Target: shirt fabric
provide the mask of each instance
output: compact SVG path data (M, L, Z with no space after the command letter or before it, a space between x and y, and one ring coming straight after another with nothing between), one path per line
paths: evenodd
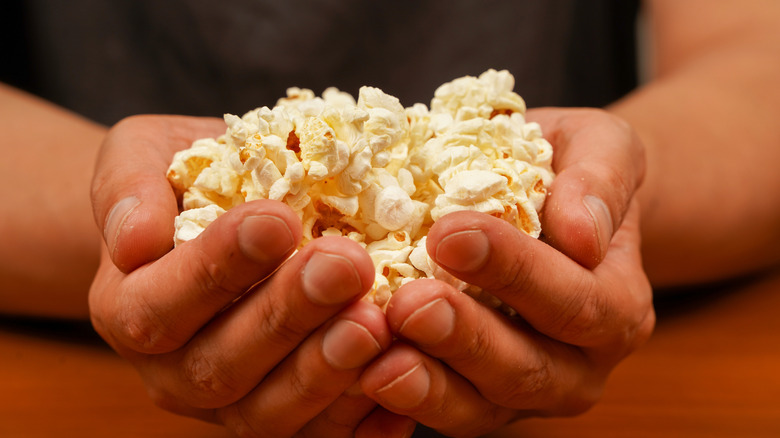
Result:
M331 0L191 0L30 0L7 3L4 21L11 67L4 68L5 77L44 97L102 123L111 124L128 115L143 113L165 113L219 116L226 112L240 114L259 106L273 106L289 86L309 88L318 94L331 85L355 95L360 85L373 85L399 98L405 107L417 102L429 103L436 86L464 75L477 75L489 68L509 70L516 78L516 90L530 106L603 106L635 87L634 25L638 2L622 0L395 0L391 1Z

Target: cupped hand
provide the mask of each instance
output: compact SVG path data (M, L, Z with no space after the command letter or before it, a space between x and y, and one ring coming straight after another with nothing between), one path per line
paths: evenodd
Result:
M198 237L172 249L173 219L178 212L177 200L164 174L175 151L189 146L194 139L224 133L224 123L215 119L143 115L120 122L107 136L96 167L92 194L95 217L106 241L100 267L90 291L90 310L94 327L113 348L136 367L154 401L166 410L224 424L240 436L349 436L370 433L378 427L387 427L388 436L407 436L415 422L382 409L360 392L356 382L366 363L389 347L392 338L383 313L377 306L358 300L373 283L374 267L363 248L345 238L320 238L297 251L301 237L301 223L293 211L281 203L266 200L249 202L225 213Z
M512 319L479 303L437 279L411 282L394 293L387 309L387 319L398 340L361 375L362 391L390 411L412 418L449 436L474 436L492 431L518 418L530 416L557 416L578 414L596 403L611 370L650 336L655 322L650 286L642 267L640 251L639 207L633 196L644 174L643 149L627 124L602 111L549 109L530 112L528 117L539 122L554 148L556 177L542 215L544 239L533 239L503 220L473 212L457 212L439 219L428 234L427 249L432 258L453 275L490 293L518 312Z

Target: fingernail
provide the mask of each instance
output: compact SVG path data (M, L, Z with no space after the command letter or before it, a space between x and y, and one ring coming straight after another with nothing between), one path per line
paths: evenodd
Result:
M262 263L275 262L285 258L295 248L295 240L291 230L283 220L277 217L268 215L246 216L239 226L237 232L238 244L243 254L255 262Z
M428 372L423 363L419 363L408 371L394 380L390 383L375 392L376 396L382 400L383 404L393 408L404 409L410 409L419 406L428 394L430 386L430 377Z
M440 342L449 336L454 331L455 313L453 308L445 298L438 298L414 311L403 323L399 331L403 336L421 345L434 345Z
M355 322L341 319L334 323L327 331L322 340L322 352L325 359L333 368L341 370L353 369L363 365L381 352L381 346L366 327Z
M486 235L480 230L467 230L451 234L443 238L436 247L435 256L436 262L443 266L459 272L472 272L477 270L483 266L488 259L490 248L490 244Z
M599 252L602 258L606 253L607 248L612 237L613 227L612 219L609 210L604 201L597 197L592 195L587 195L583 197L583 203L593 219L599 246Z
M350 260L342 256L317 252L313 252L302 273L302 283L303 291L312 302L324 305L328 305L346 302L361 293L363 289L361 280L355 267Z
M104 231L104 238L107 246L110 253L113 254L118 239L125 222L129 216L140 203L140 200L134 196L129 196L117 202L112 208L106 220Z

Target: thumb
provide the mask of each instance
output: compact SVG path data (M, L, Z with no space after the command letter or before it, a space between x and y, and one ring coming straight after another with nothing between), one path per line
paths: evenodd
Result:
M144 264L157 259L170 250L173 244L174 219L178 212L177 199L166 177L167 170L175 151L189 147L195 139L215 136L224 131L224 123L218 119L169 116L136 116L121 121L111 129L105 139L97 161L91 189L93 211L97 225L103 232L104 240L113 263L123 272L128 272Z
M588 269L595 268L604 258L613 235L620 226L635 192L643 179L645 162L643 146L631 127L620 119L602 110L590 109L546 109L533 111L533 116L542 126L557 154L554 158L554 165L557 175L551 186L541 219L545 240L553 246Z

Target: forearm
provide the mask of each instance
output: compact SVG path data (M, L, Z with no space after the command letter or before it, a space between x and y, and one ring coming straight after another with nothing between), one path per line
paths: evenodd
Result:
M60 317L87 317L87 293L99 260L100 236L91 214L89 187L95 157L105 132L105 128L20 91L0 84L0 125L2 156L0 167L0 234L4 238L0 250L0 313Z
M705 38L680 38L678 26L684 17L670 17L665 2L656 2L661 26L671 27L674 38L667 41L659 37L657 77L647 86L612 106L611 110L631 123L646 145L648 163L646 180L639 194L642 205L643 254L647 271L654 284L662 286L717 280L746 273L777 263L780 259L780 179L775 168L780 160L780 61L780 41L771 25L776 7L760 10L770 16L738 18L741 22ZM693 41L689 46L672 47L675 41Z

